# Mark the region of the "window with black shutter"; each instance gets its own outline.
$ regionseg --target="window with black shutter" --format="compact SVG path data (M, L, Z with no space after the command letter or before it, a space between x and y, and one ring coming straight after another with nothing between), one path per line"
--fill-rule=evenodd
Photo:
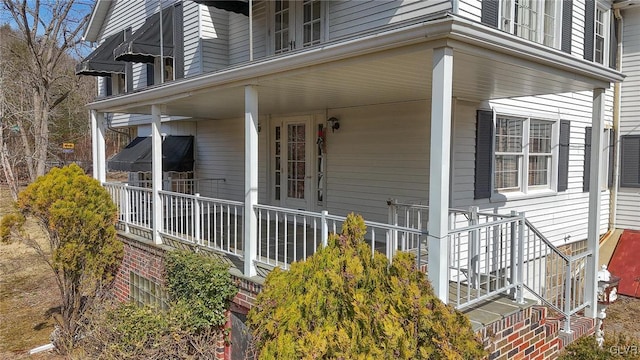
M620 172L620 187L633 187L635 188L640 187L640 135L625 135L620 138L621 151Z
M493 111L478 110L477 114L475 168L475 178L474 199L481 199L490 198L492 191L491 185L492 173L493 141L493 132L494 128L493 121Z
M585 140L584 159L584 163L583 167L584 171L583 178L583 192L588 192L590 188L590 177L591 155L591 150L592 128L587 126L585 129Z
M566 120L561 120L560 125L559 143L558 164L558 178L557 191L559 192L566 191L568 187L568 179L569 157L570 131L570 121Z

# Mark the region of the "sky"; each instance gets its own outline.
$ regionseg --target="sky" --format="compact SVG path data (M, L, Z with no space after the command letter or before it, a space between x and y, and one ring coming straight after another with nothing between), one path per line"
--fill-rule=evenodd
M95 1L91 0L75 0L69 18L70 20L79 19L86 15L90 15L92 9ZM0 25L9 24L12 28L17 29L17 25L13 18L11 13L6 9L3 3L6 1L20 2L22 0L0 0ZM45 24L48 24L51 20L51 6L58 2L68 2L68 0L42 0L40 8L40 16ZM79 48L80 51L78 56L83 57L87 55L91 52L88 42ZM44 26L39 26L38 33L40 36L44 30ZM36 1L30 0L27 1L28 6L33 6ZM78 37L79 39L84 32L83 28ZM76 54L72 54L71 55L76 56Z

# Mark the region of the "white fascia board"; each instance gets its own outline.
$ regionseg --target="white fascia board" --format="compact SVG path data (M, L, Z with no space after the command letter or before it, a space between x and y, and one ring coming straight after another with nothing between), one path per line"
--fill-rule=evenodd
M258 84L259 80L266 79L283 73L331 62L343 60L382 51L397 49L409 45L424 44L425 48L434 48L448 45L455 49L460 48L479 49L487 52L498 53L507 59L515 57L528 61L534 59L540 63L540 67L553 67L571 73L593 83L595 87L608 87L611 82L621 82L625 76L617 71L567 54L555 49L528 41L507 33L450 14L442 18L341 41L329 43L323 46L284 55L264 59L214 72L175 81L168 84L131 94L125 94L86 104L89 109L104 111L116 111L136 103L163 103L179 94L185 96L209 88L223 89L221 88Z
M570 55L559 50L521 38L511 34L461 18L456 17L456 20L452 26L452 32L450 38L488 50L539 62L543 66L550 66L581 75L607 83L623 81L625 77L622 73L608 67Z
M95 5L92 11L91 17L88 23L82 38L83 41L87 41L94 42L98 41L98 38L108 12L111 2L112 1L106 0L98 0Z

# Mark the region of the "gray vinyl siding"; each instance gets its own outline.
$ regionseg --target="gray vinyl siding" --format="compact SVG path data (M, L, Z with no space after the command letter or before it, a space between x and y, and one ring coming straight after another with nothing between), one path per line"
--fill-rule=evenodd
M429 177L429 107L426 101L404 103L331 110L328 115L342 119L340 129L334 132L328 131L326 140L327 166L327 187L326 207L329 212L338 215L345 215L351 212L360 213L366 220L388 222L387 199L394 198L405 201L422 201L428 197Z
M480 22L481 18L481 14L482 2L481 0L458 0L458 15L474 21Z
M624 42L623 46L622 69L626 76L621 87L621 112L619 132L621 136L628 135L640 135L640 8L623 11L624 24L623 35ZM616 227L628 229L640 230L640 188L620 188L617 197Z
M196 149L196 171L199 178L225 178L224 182L220 183L218 189L220 198L239 201L244 201L244 123L242 119L230 119L226 120L207 120L199 121L197 125ZM215 196L215 194L200 194L204 196Z
M228 66L229 56L228 46L229 28L229 12L212 7L201 6L201 12L200 35L200 44L202 51L201 59L204 72L208 72L218 70Z
M201 8L207 8L190 1L185 1L183 4L183 8L184 44L184 71L185 77L193 76L202 73L202 68L200 50L200 14Z
M217 194L200 194L204 196L209 196L238 201L244 201L244 188L245 184L244 171L244 149L245 145L244 136L244 119L238 118L236 119L214 120L202 120L197 122L196 149L196 171L197 177L202 179L213 178L225 178L224 182L218 182ZM259 171L258 181L259 203L267 204L267 185L266 176L268 160L268 153L265 149L268 136L265 130L266 126L263 126L258 138L259 144L259 159L258 163ZM266 123L266 119L260 118L260 124Z
M197 127L196 126L196 122L192 121L169 121L161 124L160 133L163 133L178 136L188 135L195 136ZM137 136L144 137L151 136L151 125L142 125L137 127Z
M329 29L329 39L335 39L352 35L379 27L415 18L434 13L451 10L451 0L418 1L418 0L384 1L368 0L370 1L330 1L328 9Z
M249 28L248 17L240 14L233 13L229 13L229 65L232 65L249 61ZM260 2L254 2L253 9L253 37L254 59L264 58L267 53L266 45L267 29L267 2L262 1Z

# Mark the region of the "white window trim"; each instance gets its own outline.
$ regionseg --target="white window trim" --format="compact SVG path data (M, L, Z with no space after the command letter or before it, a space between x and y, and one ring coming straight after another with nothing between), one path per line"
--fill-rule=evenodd
M502 202L506 201L550 196L557 195L558 178L559 134L559 130L560 118L559 114L523 110L518 108L498 106L491 106L493 113L493 124L494 132L492 140L491 173L491 193L490 202ZM552 134L550 174L549 187L542 188L528 187L528 170L528 146L523 151L521 167L519 174L521 191L497 192L495 185L495 158L496 154L495 131L498 117L509 117L525 119L526 126L523 126L523 141L528 141L530 120L539 120L552 122Z
M514 29L515 23L514 19L515 11L515 0L501 0L498 9L500 29L504 31L519 37L521 36L514 34ZM554 31L553 34L554 37L553 42L550 46L553 48L559 49L561 44L562 30L562 1L555 1ZM535 5L536 3L538 17L536 25L536 40L529 40L540 44L544 44L544 10L545 0L535 0ZM505 26L503 14L503 9L504 1L510 1L511 7L510 21L507 27Z

